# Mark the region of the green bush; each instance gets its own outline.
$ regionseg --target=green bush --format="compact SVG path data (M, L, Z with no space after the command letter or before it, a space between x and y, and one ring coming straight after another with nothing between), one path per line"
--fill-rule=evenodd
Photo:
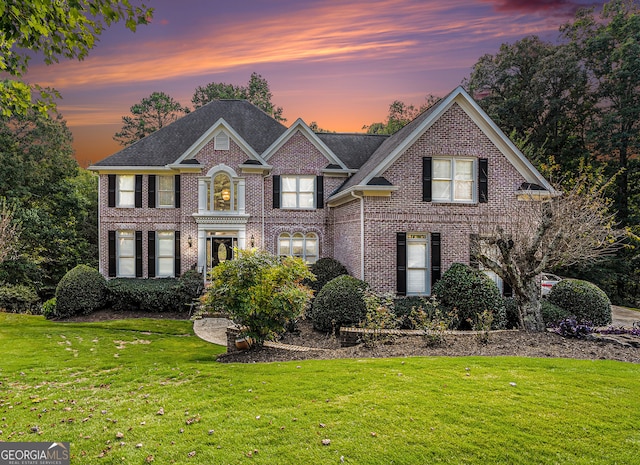
M571 313L558 306L551 302L550 302L548 298L541 299L541 308L543 320L546 325L555 324L570 317Z
M190 303L192 300L197 299L202 295L204 288L204 282L203 275L199 272L195 270L189 270L179 277L177 287L177 291L180 295L180 299L185 305Z
M106 281L99 271L85 265L78 265L63 276L56 289L56 304L55 317L60 318L65 318L77 315L90 313L105 306L106 300Z
M111 308L116 311L170 312L177 312L188 311L188 307L184 304L184 300L178 291L179 283L178 279L172 278L146 279L138 278L118 278L109 281L107 286L109 295L108 299Z
M211 270L210 276L211 280L204 301L202 311L227 312L236 324L242 327L243 334L252 338L257 345L261 345L267 339L282 333L298 318L302 316L312 294L311 290L302 284L303 279L311 277L311 273L302 259L291 257L279 258L265 251L236 249L237 259L223 262Z
M507 329L519 329L519 315L517 305L517 303L513 297L504 297L505 311L506 318L505 327Z
M46 300L42 306L42 314L46 317L44 318L50 319L55 318L56 312L56 299L54 296L53 298Z
M575 316L578 322L588 322L596 326L603 326L611 323L612 319L611 302L605 293L595 285L586 281L570 279L565 279L556 284L546 298L552 303L563 309L571 315Z
M320 291L314 300L311 312L311 316L314 328L318 330L328 332L332 330L338 331L341 326L357 324L364 320L367 311L363 295L368 286L365 282L347 275L341 275L328 282Z
M343 275L348 275L348 272L345 266L333 258L326 257L318 260L310 266L310 271L315 276L315 280L307 279L305 280L304 284L314 291L315 296L328 282L337 277Z
M0 310L10 313L28 313L26 314L38 313L39 307L39 298L35 290L25 285L1 284L0 287Z
M432 312L434 304L429 300L423 297L417 296L407 296L405 297L397 297L394 301L394 312L398 321L398 324L401 329L416 329L411 317L413 311L423 309L429 316Z
M437 298L444 313L448 313L457 310L458 320L457 329L471 329L473 325L484 312L489 310L493 315L492 329L504 328L506 324L506 312L503 298L494 282L485 274L466 265L459 263L454 263L443 275L441 279L433 286L433 293Z

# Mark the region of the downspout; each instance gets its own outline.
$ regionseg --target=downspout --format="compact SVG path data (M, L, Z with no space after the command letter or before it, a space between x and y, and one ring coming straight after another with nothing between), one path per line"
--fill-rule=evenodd
M265 251L265 242L266 244L265 237L265 190L264 183L269 174L270 173L262 175L262 180L263 180L261 192L262 202L262 209L261 216L262 214L261 223L261 245L260 249Z
M354 191L350 191L351 195L355 198L360 200L360 248L361 252L360 263L361 272L360 276L362 281L365 281L365 268L364 247L365 243L364 224L364 196L358 196Z
M102 207L101 196L101 177L98 173L98 202L97 221L98 243L100 244L102 239L101 222ZM104 275L103 258L102 247L98 247L98 255L99 271Z

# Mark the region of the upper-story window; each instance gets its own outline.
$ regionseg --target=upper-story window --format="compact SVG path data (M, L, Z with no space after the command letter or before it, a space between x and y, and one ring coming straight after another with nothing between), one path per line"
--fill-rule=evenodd
M281 175L281 208L300 209L312 209L316 207L315 202L315 186L316 176L311 175L305 176L301 176Z
M175 201L175 184L174 186L175 178L172 174L168 176L158 176L157 179L158 186L157 189L157 207L174 207Z
M224 165L218 165L210 170L205 177L199 178L199 213L212 212L239 214L244 214L244 201L245 183L244 179L237 177L234 171L230 168Z
M432 179L432 200L436 202L454 202L471 203L475 201L474 194L476 190L474 159L442 158L433 158Z
M116 207L129 207L133 208L135 205L135 175L118 175L117 178L116 203Z

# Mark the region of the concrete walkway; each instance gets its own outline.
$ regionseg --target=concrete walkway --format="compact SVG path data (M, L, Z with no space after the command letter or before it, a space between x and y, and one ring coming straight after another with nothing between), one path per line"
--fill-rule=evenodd
M230 320L225 318L204 318L194 321L194 331L197 336L208 342L224 346L227 345L226 329L234 323ZM623 307L612 306L613 326L623 326L629 328L633 327L634 322L640 323L640 312L627 309ZM278 348L287 348L291 350L309 350L309 348L305 348L294 346L289 347L284 344L278 343L268 343L264 345L272 345Z

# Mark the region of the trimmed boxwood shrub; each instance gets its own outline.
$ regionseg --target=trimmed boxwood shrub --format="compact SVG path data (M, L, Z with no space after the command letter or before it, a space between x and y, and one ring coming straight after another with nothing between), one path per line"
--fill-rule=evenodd
M313 290L315 295L330 281L335 278L342 275L348 275L348 272L345 266L337 260L329 257L325 257L318 260L310 266L310 270L314 275L316 279L314 280L305 279L304 284L308 287Z
M581 323L588 322L596 326L603 326L611 323L612 319L611 302L605 293L595 285L586 281L570 279L565 279L554 285L547 298L550 302L556 305L575 317Z
M10 313L38 313L39 307L38 309L39 298L35 290L25 285L0 284L0 310Z
M106 281L99 271L85 265L79 265L67 272L58 284L56 291L56 304L55 317L60 318L65 318L82 314L87 314L104 307L106 300Z
M53 298L49 299L43 303L42 308L42 313L47 319L51 319L55 317L56 307L56 299L54 296Z
M492 329L504 328L506 324L506 313L504 301L499 290L493 281L483 273L466 265L459 263L454 263L443 275L441 279L433 286L432 292L436 295L442 310L446 313L457 310L458 318L457 329L471 329L478 316L485 311L492 312L493 318Z
M548 300L548 298L543 298L545 299L541 299L541 309L543 320L546 325L553 325L558 323L568 318L571 314L566 310L556 305Z
M311 313L311 318L315 329L326 332L333 330L337 331L342 326L357 324L365 318L367 310L363 296L363 291L369 287L365 282L347 275L341 275L331 280L320 290L313 303Z

